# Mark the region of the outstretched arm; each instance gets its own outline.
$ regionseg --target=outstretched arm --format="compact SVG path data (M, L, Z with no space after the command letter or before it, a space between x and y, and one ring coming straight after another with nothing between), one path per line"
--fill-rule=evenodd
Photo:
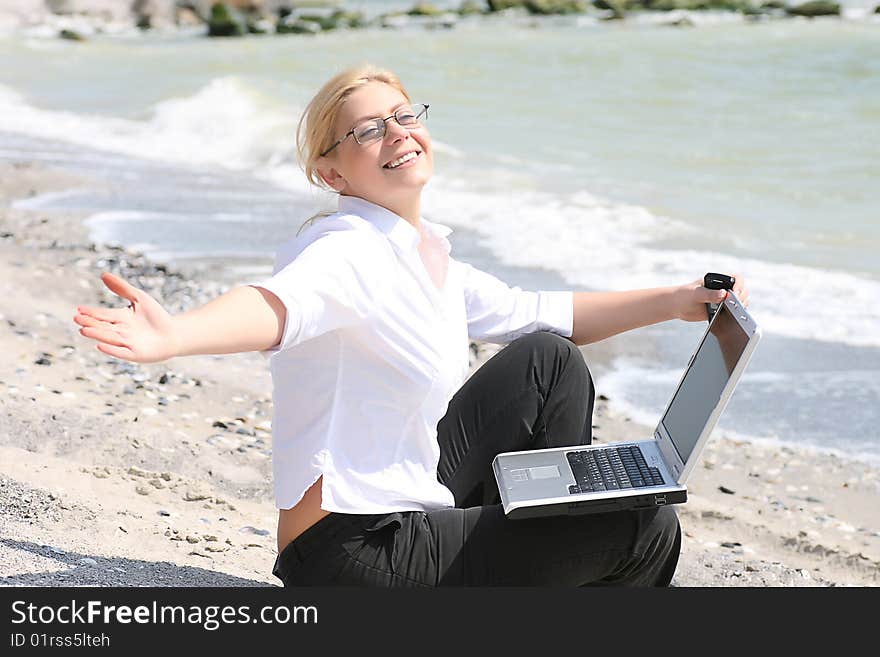
M135 362L158 362L178 356L201 354L221 354L265 350L280 343L286 319L286 308L274 294L262 288L245 286L235 288L199 308L172 316L151 296L116 275L105 273L100 277L109 290L129 301L129 307L116 309L95 308L79 306L74 321L81 326L80 334L96 341L98 350L114 357Z
M703 287L703 281L699 280L686 285L619 292L575 292L574 297L573 333L570 339L576 344L581 345L596 342L626 331L674 319L689 321L707 320L705 303L718 303L726 297L726 290L711 290ZM741 276L736 276L736 286L734 291L744 305L748 305L748 291Z

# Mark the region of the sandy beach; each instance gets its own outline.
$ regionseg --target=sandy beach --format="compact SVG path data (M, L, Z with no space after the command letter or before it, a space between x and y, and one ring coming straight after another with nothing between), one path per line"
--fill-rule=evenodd
M91 242L81 216L12 209L15 199L77 186L82 182L65 173L24 161L0 166L0 426L0 586L279 586L271 571L275 556L275 511L271 495L271 385L267 365L258 354L184 358L153 365L132 365L103 355L78 334L72 319L76 304L119 304L97 278L102 271L118 272L178 311L221 293L222 285L148 262L141 254ZM678 508L685 539L674 586L876 586L880 581L880 513L876 510L880 481L877 468L829 454L740 441L716 431L690 484L690 502ZM612 411L608 400L600 397L594 419L596 440L649 436L652 430ZM582 348L589 363L602 363L614 349L614 340ZM482 345L474 369L494 352Z

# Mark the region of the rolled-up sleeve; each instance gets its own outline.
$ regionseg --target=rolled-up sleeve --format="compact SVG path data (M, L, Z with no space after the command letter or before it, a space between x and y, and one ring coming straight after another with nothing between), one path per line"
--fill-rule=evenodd
M518 287L511 287L494 276L465 263L456 263L462 270L469 337L488 342L507 343L522 335L539 331L547 331L569 338L573 331L573 291L525 291Z
M308 245L291 261L280 268L269 278L247 284L272 292L285 305L286 317L282 337L278 345L261 353L267 357L328 332L356 325L367 317L372 306L371 296L375 292L370 283L372 278L368 260L349 244L350 240L336 238L331 234Z

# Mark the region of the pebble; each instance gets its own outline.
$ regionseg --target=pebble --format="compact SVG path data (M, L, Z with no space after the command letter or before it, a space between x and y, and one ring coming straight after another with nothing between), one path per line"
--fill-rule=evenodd
M90 566L97 566L97 562L96 560L91 558L85 557L86 558L82 558L77 562L81 565Z
M189 501L199 501L203 500L210 499L211 495L206 491L202 489L198 488L187 488L187 489L184 495L184 500Z
M271 534L268 530L260 529L250 526L243 526L239 531L243 533L250 533L256 535L263 536L267 536Z
M726 487L722 485L718 487L718 490L723 493L732 495L735 494L735 491Z

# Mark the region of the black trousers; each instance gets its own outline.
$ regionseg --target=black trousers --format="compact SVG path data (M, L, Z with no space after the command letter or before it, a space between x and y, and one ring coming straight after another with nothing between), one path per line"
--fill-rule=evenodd
M329 514L290 543L277 558L273 572L286 586L329 585L390 587L481 586L579 586L588 584L666 586L671 581L679 556L681 537L677 517L671 508L514 520L505 518L490 464L497 452L590 444L594 395L592 378L580 351L567 339L542 331L516 339L480 367L455 395L437 428L441 451L437 477L453 492L457 507L426 512L399 512L377 515Z

